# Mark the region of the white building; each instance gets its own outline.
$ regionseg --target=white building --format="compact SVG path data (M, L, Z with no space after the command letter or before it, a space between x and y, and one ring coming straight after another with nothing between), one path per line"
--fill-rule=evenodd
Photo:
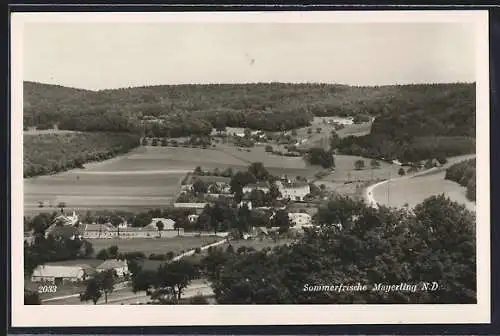
M312 223L312 216L306 213L289 213L288 215L291 223L292 223L294 227L310 226Z
M174 230L175 225L175 221L171 219L167 218L153 218L150 224L148 225L151 226L153 228L157 228L157 226L156 226L158 222L162 222L163 224L163 230L167 231L170 230Z
M304 201L304 197L310 193L310 187L308 183L302 182L295 182L289 183L287 182L277 181L276 184L281 194L281 199L287 199L295 201Z
M54 223L58 223L63 225L64 226L73 226L77 224L79 219L78 215L77 215L74 210L71 216L69 216L62 214L56 217L55 218L53 222Z
M258 182L253 184L249 184L243 187L242 190L244 194L249 193L250 193L254 190L260 190L264 192L264 193L268 193L270 189L270 186L268 182L266 181L260 181Z
M47 282L57 284L61 284L65 282L78 282L83 281L87 278L89 274L84 266L65 266L45 265L41 265L36 268L33 272L31 279L34 282Z
M128 274L129 273L128 266L127 262L124 260L111 259L105 261L96 268L97 273L98 272L102 272L113 269L118 277L122 277Z

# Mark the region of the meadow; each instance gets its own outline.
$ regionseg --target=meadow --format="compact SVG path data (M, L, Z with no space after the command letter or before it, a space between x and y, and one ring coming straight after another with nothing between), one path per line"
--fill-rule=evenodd
M118 246L119 252L142 252L148 255L152 253L159 254L164 254L172 251L175 254L206 245L219 241L224 238L212 236L202 236L198 237L192 236L184 237L167 238L147 238L125 239L87 239L91 242L96 253L100 250L114 245Z
M444 179L445 172L438 172L436 173L412 177L408 179L395 180L381 185L377 187L373 190L375 200L380 204L396 207L401 207L408 203L408 207L413 207L426 199L426 198L444 193L445 196L458 203L463 204L471 211L475 211L476 207L475 203L466 199L466 188L461 186L457 183Z
M86 164L84 169L75 169L57 174L24 179L24 207L25 215L54 211L59 202L65 202L68 209L89 210L105 209L138 210L152 209L169 205L179 191L180 184L185 174L200 165L204 170L218 168L222 170L230 167L236 170L246 169L251 162L260 161L274 174L294 176L298 175L312 177L321 168L308 166L302 158L293 158L277 156L265 152L264 147L255 147L249 152L232 147L220 145L221 148L211 149L160 147L139 147L122 156L100 162Z

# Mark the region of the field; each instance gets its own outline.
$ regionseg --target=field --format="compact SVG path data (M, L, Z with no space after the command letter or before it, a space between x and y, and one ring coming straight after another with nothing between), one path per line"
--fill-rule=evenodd
M86 210L106 209L141 210L167 206L179 191L180 183L186 173L199 166L205 169L224 168L245 169L253 160L262 162L272 173L293 176L301 175L311 177L321 168L309 167L302 158L292 158L276 156L264 152L264 147L252 148L251 152L239 151L233 147L226 146L219 149L208 149L161 147L140 147L125 155L102 162L87 164L84 169L76 169L53 175L24 179L24 207L25 215L31 215L45 211L53 211L59 202L65 202L69 210L73 209ZM44 208L39 207L41 201Z
M444 179L445 172L439 172L434 174L430 174L414 177L407 179L398 180L383 184L374 189L374 197L378 203L386 205L400 207L407 203L411 207L420 203L426 198L443 193L452 200L465 205L470 210L475 211L475 203L467 200L465 196L466 188L461 186L457 183Z
M323 120L327 121L333 118L323 117L314 117L311 126L297 129L297 134L300 139L306 139L308 140L299 146L305 149L307 148L318 147L329 148L329 139L331 131L335 129L333 125L324 123ZM340 138L343 138L351 135L354 136L360 136L369 134L372 122L366 122L366 123L347 125L342 129L336 131ZM307 131L310 127L312 130L312 134L308 135ZM321 128L321 132L317 134L317 128Z
M198 247L216 242L223 238L210 236L202 236L200 237L186 237L164 238L158 238L150 239L146 238L128 239L88 239L92 244L96 252L104 248L107 248L113 245L118 246L120 252L142 252L148 255L152 253L159 254L164 254L171 251L175 254Z

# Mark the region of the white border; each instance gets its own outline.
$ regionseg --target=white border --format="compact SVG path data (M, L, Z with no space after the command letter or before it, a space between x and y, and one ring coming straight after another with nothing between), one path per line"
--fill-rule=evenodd
M391 12L375 11L338 11L333 12L258 12L174 13L13 13L11 17L11 53L12 89L11 131L12 153L11 167L12 181L11 209L12 323L12 327L99 326L157 326L180 325L277 325L300 324L384 324L403 323L407 324L426 323L490 323L490 250L489 185L489 86L488 11L395 11ZM474 305L284 305L148 306L106 305L58 306L53 305L23 306L23 222L22 130L23 102L22 96L23 24L29 22L196 22L221 22L230 23L253 22L311 23L323 22L327 23L354 22L362 23L373 22L385 23L394 22L468 22L476 24L477 42L477 111L476 115L477 143L477 169L482 172L477 177L477 250L478 304Z

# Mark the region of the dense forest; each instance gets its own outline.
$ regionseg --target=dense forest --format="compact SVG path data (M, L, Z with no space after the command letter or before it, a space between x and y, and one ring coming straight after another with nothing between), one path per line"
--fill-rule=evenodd
M389 102L376 117L369 135L358 137L347 137L340 142L337 147L338 151L342 153L376 158L397 159L404 162L414 162L428 159L474 153L475 149L475 84L448 84L441 85L402 86L399 94L389 97Z
M453 165L446 170L445 180L446 179L459 183L462 186L466 187L466 197L472 201L476 201L476 159L471 159L469 160L463 161Z
M39 134L35 135L25 134L23 140L23 177L30 177L55 173L75 168L83 168L83 164L92 161L101 161L129 151L140 144L140 139L139 135L127 133L87 133L76 132L72 133L63 133Z
M474 84L447 84L362 87L328 84L294 84L272 83L243 84L178 85L141 87L95 91L80 90L30 82L24 82L25 101L24 122L26 127L34 126L49 128L56 123L60 129L84 131L143 132L156 137L172 137L190 135L207 135L212 128L235 127L244 127L269 131L281 131L308 125L314 116L351 116L361 118L377 116L372 136L385 136L386 141L395 142L405 138L407 133L411 136L474 136ZM349 146L343 144L344 151Z
M221 304L299 304L430 303L476 303L476 291L475 215L464 208L441 195L431 197L415 208L414 213L388 208L372 209L363 203L340 197L329 202L326 206L319 209L318 220L321 225L320 229L306 229L305 236L293 244L259 251L241 248L231 251L212 250L203 263L213 286L217 301ZM327 290L313 291L307 290L315 286L342 285L368 285L369 290ZM402 283L417 286L415 290L371 290L375 284L398 285ZM437 282L435 290L423 290L423 284Z

